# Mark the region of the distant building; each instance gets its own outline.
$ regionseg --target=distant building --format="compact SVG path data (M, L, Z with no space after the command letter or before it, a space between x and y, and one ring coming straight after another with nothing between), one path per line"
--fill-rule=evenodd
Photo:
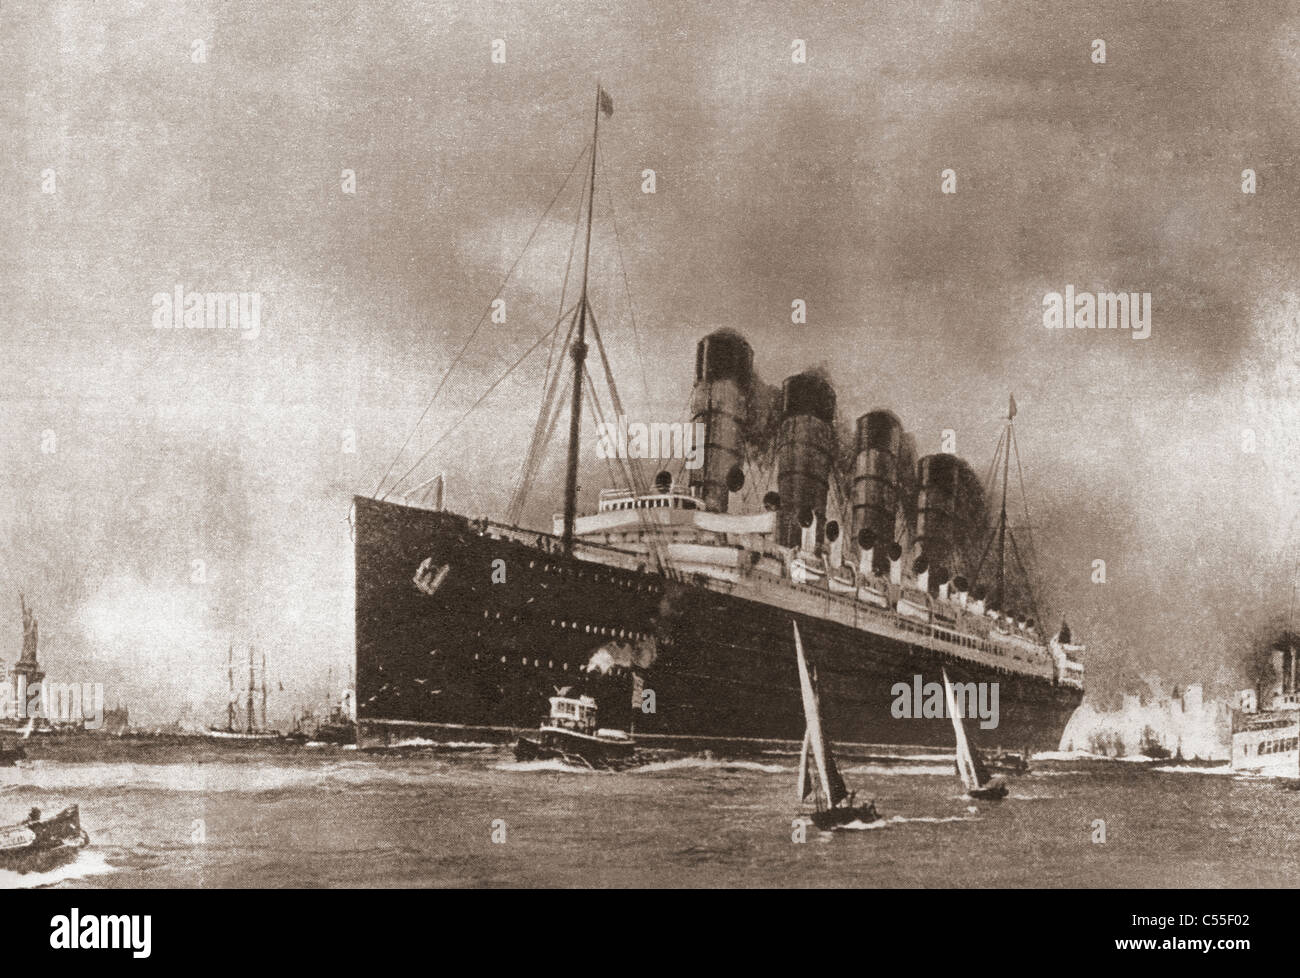
M104 709L101 732L111 735L118 735L126 733L129 728L129 708L120 704L113 708Z

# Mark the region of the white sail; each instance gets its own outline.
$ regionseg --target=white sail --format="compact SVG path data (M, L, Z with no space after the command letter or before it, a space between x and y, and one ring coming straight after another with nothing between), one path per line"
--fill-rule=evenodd
M946 671L942 671L947 709L953 724L956 737L956 748L957 766L965 788L969 791L979 787L979 780L976 773L962 718L957 710L954 693Z
M818 702L806 661L797 623L792 622L796 646L797 659L803 703L807 727L805 741L810 743L820 779L821 789L829 794L831 782L827 766L827 753L822 729ZM834 805L834 800L830 799L830 804Z
M811 735L810 731L806 729L801 748L797 789L797 796L801 801L806 798L812 789L808 764Z

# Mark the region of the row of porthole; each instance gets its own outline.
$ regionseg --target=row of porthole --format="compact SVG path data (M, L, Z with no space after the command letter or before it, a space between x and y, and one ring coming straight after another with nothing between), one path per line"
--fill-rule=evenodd
M533 659L533 668L541 668L539 659ZM555 668L553 660L548 660L547 668L552 670ZM561 667L562 671L568 671L568 662L562 662ZM509 657L502 655L499 660L503 664L507 663ZM521 659L521 665L526 666L530 663L526 657ZM474 660L478 661L480 657L479 653L474 653ZM578 667L577 671L585 671L585 667Z
M633 641L639 641L646 637L644 633L603 626L594 626L589 624L581 626L584 633ZM578 629L579 625L576 621L568 622L552 619L550 626L554 627Z
M644 633L606 626L595 626L588 624L581 626L584 633L625 640L636 641L642 640L647 637ZM575 621L569 621L550 619L550 627L571 628L577 631L579 624ZM484 609L484 618L489 620L493 617L491 611ZM512 615L510 619L513 623L519 621L519 615ZM500 612L495 612L495 620L501 620L502 616Z
M640 592L644 590L650 593L659 593L661 589L653 585L634 581L611 574L607 577L609 582L621 587ZM554 564L546 563L541 566L543 573L564 573L566 569ZM584 569L579 568L576 573L577 578L583 578L587 575ZM602 579L598 572L592 571L592 580L598 582ZM536 560L529 560L529 569L534 569L538 566ZM571 570L567 572L572 574Z

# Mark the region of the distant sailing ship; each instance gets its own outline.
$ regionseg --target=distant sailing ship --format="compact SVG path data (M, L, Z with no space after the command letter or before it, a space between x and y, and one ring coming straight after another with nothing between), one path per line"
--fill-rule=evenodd
M797 792L800 801L805 802L812 797L816 809L809 816L818 828L825 830L846 826L856 822L869 823L880 818L873 802L862 805L855 805L855 793L848 790L837 768L831 746L825 737L815 674L807 663L797 623L793 627L797 661L806 727L800 758ZM814 765L810 767L810 752Z
M945 668L942 672L947 710L951 718L956 738L956 767L968 795L973 798L985 800L997 800L1005 797L1009 792L1004 777L999 774L992 774L986 766L978 749L970 743L962 710L958 707L952 686Z
M318 742L338 744L356 744L357 736L355 717L355 683L350 675L347 687L340 694L338 701L329 703L325 718L316 727L312 739ZM332 668L327 683L332 692Z
M256 690L253 647L249 646L249 675L246 696L247 711L245 724L242 730L236 725L236 705L240 697L234 684L233 643L228 650L228 674L229 690L227 712L227 723L225 728L211 727L204 733L210 738L220 740L251 741L270 741L283 739L279 731L267 729L266 722L267 688L266 681L266 653L262 654L261 710L262 726L257 728L254 721L254 699Z
M626 418L588 286L598 135L613 101L597 86L594 138L573 166L590 156L570 258L579 294L561 293L556 324L506 370L489 392L534 351L552 346L537 422L505 520L472 519L444 508L441 474L397 493L459 421L446 431L394 482L388 479L411 437L369 495L353 497L357 711L362 738L399 732L457 740L472 728L487 738L534 726L557 686L597 700L610 726L632 728L644 746L801 739L805 735L795 676L785 655L792 618L821 664L837 678L822 691L842 742L944 746L952 737L942 717L899 722L890 714L894 687L945 666L958 681L1000 684L1002 747L1053 749L1084 693L1083 646L1047 630L1006 511L1010 456L1016 448L1012 399L988 483L954 453L918 456L915 441L891 410L861 414L851 434L836 431L836 389L815 369L787 376L779 391L760 382L750 344L732 329L714 330L697 343L687 429L702 430L702 456L680 483L666 470L651 481L627 450L623 421L608 465L619 486L600 492L594 511L579 512L581 422ZM563 508L545 532L521 524L551 437L568 420ZM655 692L656 710L643 712L630 705L642 689ZM990 510L1001 475L1001 514ZM503 580L490 580L493 567L509 568Z

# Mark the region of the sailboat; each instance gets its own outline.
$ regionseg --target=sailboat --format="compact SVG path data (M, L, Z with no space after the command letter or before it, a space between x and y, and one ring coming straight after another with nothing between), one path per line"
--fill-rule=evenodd
M990 773L977 749L970 744L965 728L965 721L957 707L953 690L946 669L942 671L947 709L952 721L956 738L956 766L969 796L976 799L996 800L1006 797L1008 790L1004 777Z
M858 806L854 804L855 793L848 790L838 770L829 744L825 739L816 684L815 672L810 673L797 624L792 622L806 726L801 753L797 789L798 799L803 803L812 795L816 810L809 815L818 829L827 830L857 822L866 823L880 818L873 802ZM810 753L814 763L810 766Z

